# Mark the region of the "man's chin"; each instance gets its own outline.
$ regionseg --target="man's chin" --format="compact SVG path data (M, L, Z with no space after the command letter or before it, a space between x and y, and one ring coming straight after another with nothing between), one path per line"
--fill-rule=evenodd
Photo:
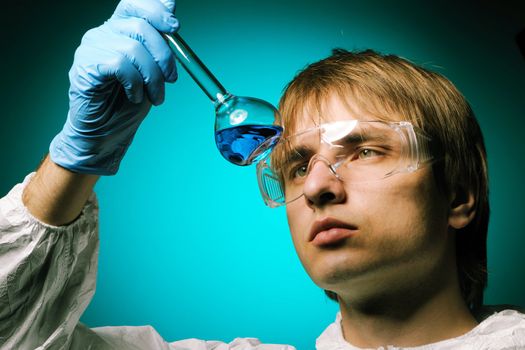
M318 265L311 271L310 276L313 281L320 287L328 290L332 290L338 286L345 285L349 283L354 279L358 277L361 273L350 267L346 266L335 265L325 264L326 266L322 266Z
M345 264L328 261L324 261L314 265L309 271L309 275L316 285L323 289L332 291L338 294L347 292L351 290L357 291L362 289L377 288L382 279L378 278L378 274L373 272L371 268L361 264L351 264L347 260Z

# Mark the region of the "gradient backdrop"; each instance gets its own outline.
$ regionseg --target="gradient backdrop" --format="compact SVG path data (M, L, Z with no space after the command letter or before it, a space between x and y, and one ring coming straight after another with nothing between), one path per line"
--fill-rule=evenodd
M212 105L181 68L178 83L168 86L166 103L152 111L141 127L117 175L101 179L96 188L100 203L101 243L97 294L81 320L91 326L152 324L167 341L191 337L229 341L235 337L258 337L265 342L294 344L299 349L312 349L316 337L334 318L337 308L307 277L295 255L287 229L284 209L268 210L259 197L254 167L238 168L224 161L214 147ZM328 55L333 47L352 49L372 48L387 53L395 53L443 73L453 81L472 103L485 134L489 157L492 212L489 237L489 286L485 297L488 304L510 303L525 306L525 253L524 172L525 62L513 39L523 24L523 6L510 4L507 10L483 2L476 5L413 1L392 2L284 0L242 1L179 0L176 13L181 23L181 34L228 90L239 95L257 96L276 104L284 85L305 65ZM2 9L0 148L2 152L0 192L5 193L38 165L54 135L61 129L67 112L68 69L83 32L102 23L112 13L117 1L20 1Z

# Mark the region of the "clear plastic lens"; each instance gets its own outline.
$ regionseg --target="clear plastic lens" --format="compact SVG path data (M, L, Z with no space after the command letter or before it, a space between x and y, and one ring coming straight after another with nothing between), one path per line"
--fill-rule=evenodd
M429 139L421 133L415 131L413 126L407 122L390 123L375 121L360 122L356 120L329 123L304 131L282 140L275 147L271 155L258 164L258 173L259 185L266 203L273 207L295 200L303 194L304 184L313 167L322 162L339 180L350 183L358 183L376 181L400 172L416 171L420 164L430 159L427 143Z

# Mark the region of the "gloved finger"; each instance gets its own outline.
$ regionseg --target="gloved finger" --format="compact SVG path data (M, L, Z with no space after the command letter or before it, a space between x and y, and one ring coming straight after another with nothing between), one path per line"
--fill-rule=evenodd
M104 84L111 79L117 79L123 87L128 98L131 102L138 103L142 102L144 91L144 79L138 70L126 56L116 51L115 47L119 45L123 37L114 33L104 25L97 28L92 29L85 33L82 39L81 45L77 48L72 69L69 76L71 81L75 80L79 85L81 90L88 90L93 87L96 88ZM78 73L78 79L70 75Z
M164 79L160 69L149 53L142 44L135 40L126 37L122 37L113 43L113 50L128 59L134 67L138 70L142 77L149 99L153 105L160 105L164 100Z
M165 81L170 82L174 82L177 78L177 73L175 60L175 56L167 43L160 33L143 19L135 18L129 18L127 19L112 19L106 23L111 29L113 32L118 33L135 40L144 46L158 66L164 76Z
M91 48L93 52L87 52L84 56L89 58L92 62L109 62L115 65L121 64L126 65L131 64L140 75L141 87L146 89L150 102L157 106L164 101L164 77L159 67L153 58L144 46L138 41L123 35L113 32L106 24L94 30L87 32L83 39L81 47L85 47L87 51ZM123 76L116 76L119 81L128 82L123 74L133 71L126 69L121 71L114 70L113 74L119 72ZM102 57L104 55L113 57ZM130 99L133 103L136 100ZM146 25L151 28L147 23ZM137 19L139 21L144 21Z
M172 13L176 12L175 11L175 0L158 0Z
M104 63L99 64L98 67L99 72L103 75L116 78L123 87L127 97L133 103L137 104L142 102L144 98L144 86L143 77L137 69L128 58L123 55L117 55L113 53L113 59Z
M118 5L112 17L112 18L126 18L133 17L140 18L146 21L159 31L167 33L171 33L177 30L179 26L178 21L173 14L175 4L172 5L172 1L165 1L165 4L158 0L151 0L147 1L141 0L122 0ZM166 6L174 6L171 9Z

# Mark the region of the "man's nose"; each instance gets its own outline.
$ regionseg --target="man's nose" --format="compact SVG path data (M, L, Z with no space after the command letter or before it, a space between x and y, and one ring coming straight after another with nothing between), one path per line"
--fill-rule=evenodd
M307 204L311 207L321 207L330 204L334 204L344 202L346 199L346 193L343 181L339 179L336 173L326 161L319 159L314 161L314 163L310 165L310 170L305 181L303 191Z

